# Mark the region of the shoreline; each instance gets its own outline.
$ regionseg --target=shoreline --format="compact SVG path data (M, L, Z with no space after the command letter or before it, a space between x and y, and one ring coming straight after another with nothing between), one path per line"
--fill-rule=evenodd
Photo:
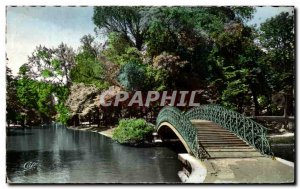
M213 159L202 161L194 157L189 154L182 154L178 153L178 160L184 164L183 169L176 173L180 179L182 183L225 183L260 183L258 182L266 183L259 178L254 175L249 175L251 179L247 180L245 175L249 173L246 170L253 166L253 162L258 164L262 167L266 164L271 165L283 169L288 173L284 176L278 173L277 175L285 178L277 182L272 178L266 175L262 175L268 182L273 183L290 183L294 181L290 173L292 168L288 168L294 166L294 163L280 158L276 157L277 163L274 163L274 160L271 161L270 157L256 158L251 158L237 159L233 158L227 159L221 159L213 160ZM66 126L67 129L82 131L94 132L109 138L112 138L113 132L118 127L114 126L104 126L90 125L92 126L85 125L76 127L70 126ZM282 135L274 135L270 137L277 142L283 143L282 138L291 140L291 138L294 138L294 134L288 134ZM273 172L278 169L273 169L268 172ZM246 167L242 169L236 167L237 165L240 167ZM231 174L227 175L228 171ZM275 140L279 138L282 140ZM238 177L234 175L241 175Z
M102 135L109 138L112 138L113 132L114 131L116 127L111 126L107 127L90 126L80 126L76 127L72 126L67 126L66 128L68 129L81 131L85 131L94 132Z

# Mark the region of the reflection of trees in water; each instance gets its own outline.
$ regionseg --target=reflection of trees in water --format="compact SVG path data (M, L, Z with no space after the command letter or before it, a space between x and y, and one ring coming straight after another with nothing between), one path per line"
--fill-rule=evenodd
M31 129L32 135L9 136L7 141L7 174L9 179L13 182L28 182L32 183L39 182L53 183L62 182L81 182L90 183L113 182L159 182L176 181L177 177L177 172L180 168L180 164L175 153L168 149L159 147L155 148L137 148L125 146L119 144L106 137L102 136L97 133L68 130L63 127L50 127L46 129ZM23 169L23 164L29 161L39 161L36 170L27 174L19 171Z
M16 131L8 131L6 135L7 136L21 136L28 135L32 135L34 134L30 132Z
M146 182L166 182L166 180L174 181L177 177L177 173L180 169L180 163L176 164L177 158L177 154L170 150L163 147L143 148L138 148L120 145L121 144L113 143L112 147L114 155L113 156L117 165L118 170L117 171L121 173L122 177L118 178L122 181Z

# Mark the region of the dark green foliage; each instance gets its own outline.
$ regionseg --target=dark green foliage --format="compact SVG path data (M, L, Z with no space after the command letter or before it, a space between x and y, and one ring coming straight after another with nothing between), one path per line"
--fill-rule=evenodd
M268 69L268 77L269 75L268 83L271 89L273 95L283 94L285 102L285 115L295 114L295 107L294 103L295 97L295 39L295 24L294 15L290 15L290 13L284 12L268 20L262 24L260 29L261 31L259 38L262 46L266 51L265 55L260 59L265 65Z
M28 77L24 77L17 80L16 89L16 96L22 107L20 111L27 117L28 121L32 120L34 121L38 121L38 119L43 119L44 121L53 119L51 118L57 114L59 114L57 120L61 122L65 123L68 118L68 113L66 107L64 107L64 103L68 95L68 88L65 86L61 86L49 83L41 82L27 78Z
M172 76L172 72L167 73L167 81L165 84L167 88L171 89L178 88L176 89L197 88L205 84L205 80L213 77L214 67L215 62L209 60L210 53L213 48L213 42L211 38L223 31L225 24L232 21L239 22L249 19L254 11L253 7L96 7L94 10L94 15L93 19L95 24L99 30L105 30L109 35L109 47L105 51L105 55L112 61L119 64L125 64L128 62L138 62L151 63L155 61L155 57L161 56L163 52L178 58L177 62L185 62L189 64ZM141 46L147 47L142 56L135 50L144 50ZM137 41L142 45L136 45ZM180 75L180 79L175 77ZM188 80L193 80L193 84Z
M260 29L261 31L260 40L262 45L267 51L265 58L266 64L270 66L270 73L273 77L272 78L272 87L276 90L282 89L287 92L292 90L295 81L294 74L294 70L295 56L294 52L295 48L295 38L294 17L288 13L283 13L273 18L269 19L264 23L262 24Z
M59 103L59 104L55 106L57 112L56 121L57 121L63 124L67 124L68 121L71 117L70 113L68 109L64 104L65 103Z
M127 41L123 34L113 32L109 34L108 39L108 48L103 51L103 55L107 57L107 59L115 63L116 64L122 65L127 63L128 62L140 62L142 61L141 54L137 48Z
M79 54L75 57L75 59L76 65L71 69L70 76L73 82L78 83L91 84L96 86L101 89L107 88L107 84L104 80L103 73L104 71L101 62L89 52L83 52Z
M70 72L70 76L71 80L75 83L83 83L89 85L93 85L99 88L100 89L104 89L108 87L108 83L105 80L104 74L105 70L104 70L102 62L100 61L98 57L100 52L100 48L96 42L95 43L95 38L90 35L86 35L81 38L82 47L81 45L81 52L78 53L75 57L75 65L71 68Z
M26 78L19 79L17 82L17 96L20 101L22 104L23 105L29 108L37 107L37 103L36 99L38 98L37 89L37 81L32 80L25 77Z
M56 118L55 116L56 121L61 123L63 124L67 124L67 122L71 117L71 113L70 113L68 108L65 105L65 101L67 100L69 93L69 88L65 86L57 86L53 88L53 93L57 98L58 101L56 102L55 106L56 114Z
M168 90L200 90L205 91L207 98L203 103L215 102L247 114L283 115L283 104L277 103L276 96L283 96L287 110L286 115L294 115L295 89L295 31L294 16L288 13L282 13L268 20L256 29L245 24L252 16L255 9L251 7L94 7L93 20L99 34L107 34L107 41L102 45L91 35L86 35L81 38L81 45L77 53L63 43L54 49L40 46L29 56L27 63L20 67L18 77L13 77L8 69L7 76L7 121L13 121L32 122L36 120L43 122L51 121L55 119L65 124L75 112L71 112L65 105L72 83L79 83L95 86L102 91L113 85L121 86L128 91L139 90L146 91L153 90L157 91Z
M144 42L144 38L145 32L147 28L147 22L144 21L143 11L148 8L142 7L123 7L121 6L117 7L111 6L109 7L95 7L94 10L93 20L95 25L97 26L99 30L105 30L107 33L114 32L120 33L128 43L134 44L135 47L140 51Z
M142 65L134 62L129 62L121 67L120 72L118 76L118 79L122 86L126 89L131 91L138 90L142 90L142 88L144 85L144 80L146 76L146 73L145 66Z
M6 120L8 125L12 122L16 122L19 115L20 115L21 109L22 108L20 103L18 99L16 94L17 86L17 81L15 77L12 74L11 70L7 67L6 68L6 83L7 81L6 90Z
M146 65L146 70L144 82L144 88L145 90L154 91L162 91L167 89L167 82L168 74L165 70L154 68L153 66L149 65L147 67Z
M215 42L215 46L210 56L210 61L215 62L214 67L218 75L214 75L209 79L219 82L212 82L213 85L217 84L217 88L221 96L220 102L224 105L233 109L243 112L250 108L253 103L254 107L254 111L257 116L261 108L258 101L258 97L266 94L266 90L268 87L266 80L265 69L260 62L260 58L263 54L263 51L254 43L255 35L255 31L242 23L236 22L231 22L224 25L223 31L215 35L214 34Z
M147 137L151 136L152 132L154 131L154 127L149 124L143 119L122 119L121 121L120 119L118 126L115 130L113 134L113 139L119 142L119 143L132 144L142 142L147 139Z

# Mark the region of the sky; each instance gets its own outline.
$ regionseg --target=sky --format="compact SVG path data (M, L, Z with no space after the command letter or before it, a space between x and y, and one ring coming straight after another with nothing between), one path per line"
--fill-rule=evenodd
M26 63L28 58L38 45L49 47L57 47L62 41L76 50L80 44L80 39L83 35L90 34L94 35L94 25L92 20L93 12L93 7L7 7L6 20L6 53L8 60L7 64L9 68L11 68L14 75L18 73L19 68L22 64ZM257 7L253 19L248 22L249 26L255 24L258 26L267 19L272 17L282 12L293 12L293 7Z

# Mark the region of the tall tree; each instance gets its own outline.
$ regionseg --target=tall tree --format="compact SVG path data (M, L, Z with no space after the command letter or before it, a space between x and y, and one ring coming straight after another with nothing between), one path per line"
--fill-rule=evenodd
M254 10L252 7L160 7L158 8L153 8L149 14L151 19L147 33L146 39L147 49L147 53L152 57L160 56L164 51L177 57L182 61L187 61L188 63L182 71L181 76L182 86L188 86L195 88L203 87L204 83L212 78L216 69L215 63L209 60L217 36L223 32L226 24L232 22L242 22L242 21L250 18ZM193 83L195 86L190 86ZM182 81L186 78L186 81Z
M266 78L264 75L264 68L260 62L260 58L263 54L262 50L254 43L255 35L254 29L244 25L243 23L232 21L224 25L223 31L214 36L215 44L213 51L211 53L211 61L215 62L216 68L214 68L221 71L215 76L222 99L224 105L229 106L238 110L241 112L245 111L245 107L249 108L254 104L254 114L258 116L260 108L258 100L260 96L265 94L265 89L268 88L266 82L265 83Z
M286 102L285 115L294 113L293 110L294 95L295 93L294 89L295 85L295 33L294 16L287 12L284 12L274 17L269 19L265 22L261 24L260 31L261 29L260 41L262 46L266 52L265 61L269 68L270 75L271 79L271 86L274 92L283 92L286 97Z
M98 29L108 33L115 32L121 34L127 41L131 43L140 51L144 42L144 38L147 28L147 24L144 20L143 13L144 9L148 9L144 7L118 7L110 6L108 7L95 7L94 10L93 20Z
M121 65L125 64L129 62L142 62L142 57L141 53L137 48L132 46L126 39L123 35L119 33L111 32L108 36L108 45L105 49L102 54L104 56L109 60L116 64Z
M39 80L51 83L58 83L62 85L70 85L71 81L69 73L71 68L75 62L74 58L75 54L72 48L68 47L66 44L62 43L56 48L49 48L41 46L38 46L31 56L28 57L28 63L23 67L26 68L26 74L29 78L34 79L39 79Z
M75 56L75 62L76 64L71 68L70 73L70 77L72 81L77 83L92 84L98 87L99 88L103 88L107 87L107 83L103 80L105 79L104 75L104 70L102 62L100 60L100 53L102 50L102 46L99 44L95 42L95 38L93 36L89 35L85 35L80 40L82 44L80 48L81 49L79 53Z
M11 122L16 122L17 120L17 118L20 114L22 107L17 97L16 92L17 89L16 86L17 79L13 76L10 68L6 67L6 121L8 125L9 126Z

